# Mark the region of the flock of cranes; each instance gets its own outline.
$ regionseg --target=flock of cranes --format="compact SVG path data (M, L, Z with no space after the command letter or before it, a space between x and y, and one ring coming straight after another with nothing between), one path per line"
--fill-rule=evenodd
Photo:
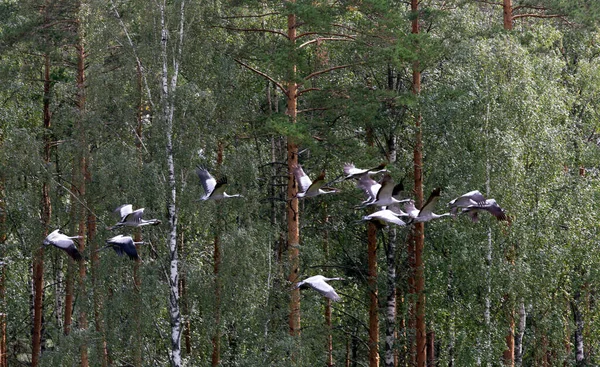
M426 222L448 216L455 217L460 214L467 214L473 222L478 222L480 212L486 211L499 220L509 222L509 218L494 199L487 199L478 191L472 191L454 199L448 203L449 211L438 215L433 211L440 196L440 188L434 189L423 206L416 209L414 200L410 198L401 198L403 184L395 184L384 163L371 169L360 169L351 164L344 164L343 171L345 176L342 180L355 180L357 187L363 191L367 198L356 208L379 207L379 210L362 217L361 221L370 221L382 226L392 224L404 227L417 223ZM325 174L324 170L313 182L299 165L293 165L292 171L299 189L295 198L305 198L338 192L336 188L326 187ZM204 195L200 197L199 201L214 200L242 197L239 193L231 195L226 193L227 178L224 176L217 180L203 167L198 167L196 173L204 190ZM111 230L122 227L137 227L161 224L159 219L143 220L144 207L134 211L130 203L114 209L121 219L115 225L106 229ZM43 242L44 246L52 245L64 251L76 261L83 261L84 257L75 246L74 240L81 238L80 236L67 236L58 229L48 235ZM136 247L144 242L135 242L131 236L118 235L106 240L106 246L96 251L112 248L120 256L126 255L132 260L140 260ZM341 301L340 297L327 281L344 279L342 278L328 278L321 275L315 275L297 283L294 288L312 288L333 301ZM376 174L383 174L379 181L372 179ZM404 211L399 207L403 204Z

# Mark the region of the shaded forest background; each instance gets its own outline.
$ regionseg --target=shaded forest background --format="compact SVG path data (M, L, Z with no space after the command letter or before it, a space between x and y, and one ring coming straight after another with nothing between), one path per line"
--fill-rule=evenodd
M600 365L600 310L596 298L600 283L599 209L600 109L600 3L593 0L260 1L248 0L185 1L7 0L0 4L0 257L0 366L317 366L471 366L475 365L580 366ZM415 232L411 227L378 229L357 221L369 211L356 208L365 198L350 180L333 183L340 193L296 200L289 164L296 159L313 179L324 169L330 182L341 175L346 161L366 169L385 161L394 181L404 183L406 198L443 188L436 212L445 212L447 201L474 189L498 200L511 219L510 225L485 214L477 224L462 215L425 224L421 266L415 263ZM200 165L229 180L228 191L245 197L220 201L198 201L203 193L194 169ZM112 210L124 203L145 209L145 217L161 219L162 225L108 231L117 220ZM346 278L333 284L343 300L333 304L312 290L292 290L295 281L317 274ZM141 263L118 257L112 251L96 252L108 238L121 232L146 242L139 247ZM40 247L47 234L58 228L69 235L85 237L77 243L88 261L76 263L56 247Z

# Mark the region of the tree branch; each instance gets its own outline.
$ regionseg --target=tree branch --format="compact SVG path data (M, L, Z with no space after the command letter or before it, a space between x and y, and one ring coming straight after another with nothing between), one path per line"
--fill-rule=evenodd
M315 35L322 35L334 37L340 37L347 38L351 40L355 40L355 36L343 34L341 33L331 33L313 32L304 32L306 33L302 33L295 38L298 39L306 36Z
M298 97L303 94L307 92L314 91L319 91L322 89L318 88L306 88L308 89L299 90L296 94L297 98Z
M320 37L306 42L300 45L299 48L302 48L307 45L317 42L317 43L323 41L354 41L354 37L341 38L333 37Z
M326 73L330 71L346 68L353 66L359 65L364 63L360 62L362 63L350 64L342 65L333 67L315 72L312 73L305 77L304 80L308 80L319 75Z
M272 12L270 13L261 14L251 15L244 15L228 16L220 17L220 19L232 19L251 18L257 18L269 16L274 15L279 15L282 13L276 12Z
M275 34L285 37L287 39L289 39L287 35L284 33L279 31L268 29L248 28L240 28L225 26L216 26L216 28L221 28L234 31L247 32L263 32Z
M267 79L272 82L288 97L289 97L288 92L279 82L265 73L258 70L246 64L240 60L236 59L234 59L234 61L246 68Z
M553 14L549 15L543 14L536 14L530 13L532 14L521 14L515 15L511 18L514 20L520 18L528 17L539 18L563 18L566 16L559 14Z

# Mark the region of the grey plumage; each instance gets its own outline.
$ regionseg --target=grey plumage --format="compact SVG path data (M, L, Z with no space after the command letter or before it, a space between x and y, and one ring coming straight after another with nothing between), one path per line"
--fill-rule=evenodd
M45 246L52 245L64 251L72 258L76 261L84 260L84 258L79 251L75 245L73 239L78 239L82 237L78 236L68 236L64 234L60 233L60 229L57 229L52 232L44 239L43 244Z
M295 288L299 288L304 289L310 287L314 289L320 293L324 296L336 302L340 301L341 297L337 294L332 286L327 283L327 281L336 280L345 280L342 278L328 278L321 275L316 275L299 282L296 284Z

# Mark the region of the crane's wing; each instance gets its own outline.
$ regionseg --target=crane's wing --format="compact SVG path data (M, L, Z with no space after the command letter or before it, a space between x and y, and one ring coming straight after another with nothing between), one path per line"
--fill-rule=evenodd
M143 211L144 213L144 208L141 208L134 211L129 215L128 216L126 221L128 222L135 223L139 223L142 221Z
M367 175L363 175L357 182L357 186L367 195L369 201L375 200L377 193L380 189L381 185Z
M376 196L377 200L382 200L380 199L391 197L395 186L390 175L386 173L383 177L380 183L381 185L380 189L378 191Z
M377 212L373 213L368 216L366 216L372 219L380 220L389 223L395 224L399 226L406 226L406 223L400 219L398 217L395 213L388 209L384 209Z
M314 282L310 284L313 288L324 296L330 299L335 302L337 302L341 300L341 298L336 292L333 287L324 281L320 281L318 282Z
M125 204L118 207L113 211L116 213L118 213L121 219L125 218L125 217L133 212L133 208L131 204Z
M361 170L357 169L353 163L346 163L345 165L344 163L343 171L346 176L348 176L344 179L348 179L353 177L352 176L362 173L363 173L363 170Z
M440 196L441 190L440 188L437 188L432 191L426 202L421 209L419 213L419 217L420 216L426 213L433 213L433 211L438 200Z
M76 261L80 261L84 259L84 258L78 250L74 243L74 241L65 235L57 233L56 231L56 235L49 238L50 236L45 239L44 244L50 244L63 250L72 258Z
M207 198L211 195L217 184L216 179L209 173L207 169L201 166L197 166L196 172L198 176L205 193L203 198Z
M312 183L310 179L305 173L300 165L294 165L292 168L292 172L295 178L298 185L298 191L301 192L307 192Z
M487 200L486 206L482 207L482 209L486 210L500 221L502 220L507 221L508 219L506 215L504 210L500 207L494 199L491 199Z
M306 196L312 196L318 194L320 188L324 186L326 182L325 181L325 171L322 171L318 177L311 183L306 191Z
M459 207L463 208L472 205L480 204L478 205L484 205L486 201L485 197L477 190L474 190L454 199L447 204L450 206L452 215L457 213Z
M416 209L415 204L413 200L410 200L404 204L404 209L409 217L414 218L415 218L419 215L419 211L420 210Z
M216 197L220 197L224 194L228 181L226 176L223 176L217 180L213 191L210 195Z

